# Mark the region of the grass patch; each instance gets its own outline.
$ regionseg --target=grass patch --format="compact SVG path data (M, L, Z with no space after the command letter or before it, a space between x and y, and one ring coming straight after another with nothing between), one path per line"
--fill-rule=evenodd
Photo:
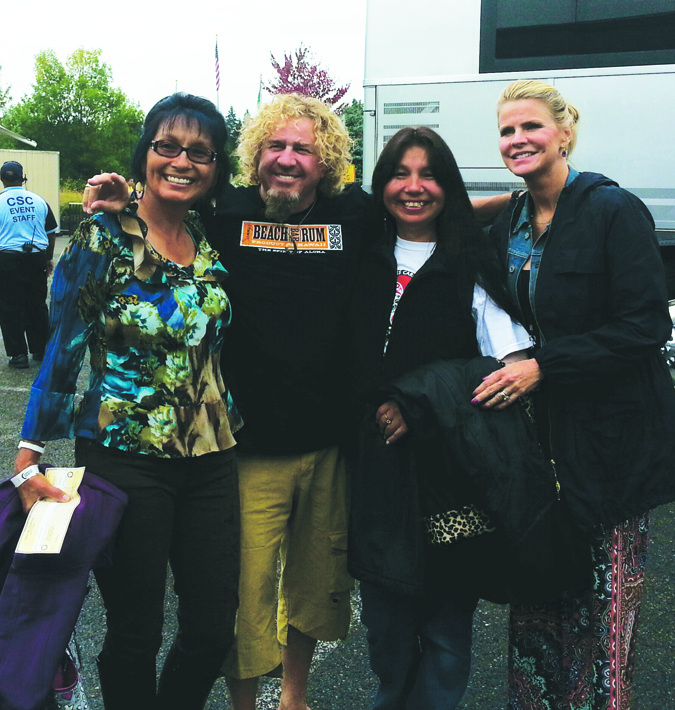
M69 203L81 203L83 199L83 192L85 183L81 180L67 179L62 179L60 183L60 197L59 199L61 215L69 214ZM81 211L78 206L77 212Z
M62 187L60 191L60 209L63 214L64 209L68 207L69 203L74 202L82 203L83 192L70 188L65 189Z

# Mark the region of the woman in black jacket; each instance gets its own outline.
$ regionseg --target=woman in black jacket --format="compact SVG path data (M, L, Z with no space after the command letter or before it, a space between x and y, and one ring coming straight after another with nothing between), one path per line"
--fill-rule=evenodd
M635 634L642 593L649 509L675 499L675 484L672 472L675 435L675 395L660 349L671 333L663 271L651 216L641 201L602 175L576 172L566 161L576 142L578 113L555 88L540 81L515 81L503 91L499 103L500 152L507 167L526 182L528 192L516 195L492 228L506 273L510 294L536 343L533 357L491 374L475 392L475 404L502 410L527 393L536 391L536 416L542 444L554 460L561 491L579 526L591 532L595 579L583 594L564 595L551 604L512 606L510 644L510 708L525 710L546 707L600 710L629 707Z
M362 619L368 628L371 666L381 681L374 707L380 710L451 710L460 702L469 674L472 618L478 596L472 565L492 524L475 503L472 487L457 480L453 488L441 437L417 430L409 413L388 390L404 375L433 367L434 363L486 355L503 359L530 346L525 329L515 324L499 304L509 307L492 246L476 222L459 170L448 146L433 130L424 127L402 129L390 140L381 155L373 174L373 194L385 228L364 257L350 322L354 390L369 403L361 431L361 447L353 475L349 557L350 571L361 581ZM435 376L431 376L421 395L435 399ZM460 549L458 558L444 555L449 548ZM468 403L473 384L464 395Z

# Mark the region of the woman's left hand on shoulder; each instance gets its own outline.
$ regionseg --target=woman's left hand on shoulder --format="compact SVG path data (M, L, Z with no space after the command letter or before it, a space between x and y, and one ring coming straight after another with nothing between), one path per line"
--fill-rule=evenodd
M472 404L479 406L484 409L502 410L511 405L521 397L535 389L543 378L543 374L535 358L530 359L514 362L490 374L473 393Z
M375 421L381 433L387 444L393 443L399 439L407 433L408 429L396 401L388 401L381 405L375 414Z

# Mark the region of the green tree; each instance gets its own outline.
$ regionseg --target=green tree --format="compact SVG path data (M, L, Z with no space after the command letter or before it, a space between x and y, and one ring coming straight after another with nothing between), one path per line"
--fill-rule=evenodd
M2 117L6 106L9 102L11 98L9 92L11 87L7 87L6 89L2 89L0 84L0 117ZM0 70L2 68L0 65Z
M231 168L234 176L239 172L239 163L235 153L242 125L242 120L238 119L232 105L230 109L225 117L225 121L228 133L228 140L226 146L227 151L230 158Z
M341 117L348 131L350 136L354 142L352 148L352 161L355 167L356 178L356 182L360 184L363 180L363 103L357 99L353 99L351 104L345 107L341 115Z
M131 152L140 135L144 115L137 105L131 102L121 90L112 86L112 74L109 66L100 60L101 50L78 49L68 59L64 67L51 49L40 52L35 59L35 81L32 94L24 96L17 105L9 109L3 118L3 125L8 129L29 137L38 143L38 149L60 151L61 177L82 180L104 169L124 173L128 171Z

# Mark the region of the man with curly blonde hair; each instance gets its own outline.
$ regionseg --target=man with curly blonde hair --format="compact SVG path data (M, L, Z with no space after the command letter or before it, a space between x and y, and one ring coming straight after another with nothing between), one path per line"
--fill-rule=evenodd
M237 152L244 181L253 185L260 185L263 198L267 198L274 187L269 184L269 156L265 155L272 137L282 125L305 126L308 131L308 139L313 138L312 150L320 165L321 176L317 184L309 183L305 185L306 197L316 197L315 191L332 198L342 191L344 175L351 158L349 151L351 140L342 121L333 113L325 103L313 98L299 94L281 94L268 104L254 117L249 117L240 136Z
M346 472L338 447L345 425L344 368L342 332L351 277L370 218L370 199L358 187L342 190L351 141L341 120L323 102L300 94L277 95L244 125L238 149L243 176L250 186L228 191L208 229L230 275L227 287L235 314L224 372L234 373L233 392L246 424L238 440L242 524L242 567L235 647L224 669L234 710L254 710L259 676L282 673L281 710L307 710L306 695L309 667L317 640L330 641L345 637L349 628L351 578L346 571ZM278 589L276 572L280 556L282 573Z

